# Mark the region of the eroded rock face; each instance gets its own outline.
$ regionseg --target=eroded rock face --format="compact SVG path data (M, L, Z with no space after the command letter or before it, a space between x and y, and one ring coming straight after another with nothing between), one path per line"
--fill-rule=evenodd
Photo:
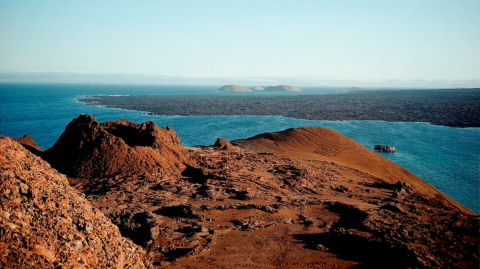
M145 251L120 235L118 228L98 210L92 207L86 199L82 198L76 190L69 186L65 176L52 169L49 164L26 150L17 143L9 138L1 136L0 142L0 268L103 268L107 267L118 268L146 268Z
M138 124L125 120L111 121L99 123L92 115L82 115L70 122L55 144L42 155L53 167L71 177L91 179L98 178L124 177L134 175L159 175L169 173L180 173L184 168L185 157L183 153L183 147L177 135L170 126L159 128L151 121Z

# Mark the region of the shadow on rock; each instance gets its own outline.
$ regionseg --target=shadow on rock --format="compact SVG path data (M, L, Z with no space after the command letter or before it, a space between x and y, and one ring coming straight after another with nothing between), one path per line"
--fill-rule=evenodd
M189 165L186 165L186 169L180 174L185 177L187 177L184 179L191 183L205 184L207 177L204 173L202 169L198 168L195 168Z
M354 206L337 202L335 202L327 207L327 209L339 215L340 216L340 220L334 224L333 228L341 227L346 229L350 229L367 230L363 223L363 222L368 216L368 214Z
M195 218L199 217L195 214L190 206L178 205L180 206L175 206L163 207L154 211L153 213L164 216L169 217Z
M147 244L152 238L151 229L152 224L151 221L151 217L147 212L143 212L132 215L128 212L123 212L116 214L110 214L109 217L118 227L120 231L122 236L130 239L136 244L145 248Z
M375 241L371 241L364 237L354 234L320 233L322 234L295 234L294 238L301 241L301 243L305 244L305 248L316 250L320 250L335 254L341 259L353 261L360 263L354 268L395 268L422 267L414 254L403 246L395 246Z
M167 261L175 261L177 258L182 257L187 255L195 249L191 248L178 248L171 251L167 252L163 254L167 259Z

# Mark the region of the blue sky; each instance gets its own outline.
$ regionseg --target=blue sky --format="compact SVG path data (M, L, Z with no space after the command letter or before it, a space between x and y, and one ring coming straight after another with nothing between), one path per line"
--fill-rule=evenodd
M389 80L400 81L468 81L474 84L480 80L480 1L260 1L77 1L14 1L0 0L0 72L11 73L102 74L137 74L141 76L170 76L186 78L292 78L316 81L331 80L381 81Z

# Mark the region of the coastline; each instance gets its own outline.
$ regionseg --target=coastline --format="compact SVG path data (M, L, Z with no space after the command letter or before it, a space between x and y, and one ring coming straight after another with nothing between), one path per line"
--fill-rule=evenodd
M311 120L345 121L356 120L377 120L391 122L426 122L431 124L462 128L471 127L480 127L480 90L457 90L399 90L377 91L361 91L342 94L304 95L286 96L249 96L189 95L146 95L112 96L98 95L81 97L76 100L92 105L98 105L138 111L145 111L157 115L174 116L172 115L191 116L236 115L281 116L292 118Z
M453 197L478 212L478 192L471 191L478 188L478 140L480 128L454 128L420 122L392 122L368 120L324 121L306 120L287 117L267 116L198 116L191 117L147 115L135 110L120 109L87 104L76 100L82 96L108 95L199 94L215 94L211 88L181 87L166 87L115 86L57 85L17 84L4 87L3 111L1 124L2 134L17 138L29 133L42 148L51 147L64 130L63 126L81 113L92 114L102 121L114 120L124 118L137 122L152 120L161 126L171 125L186 145L209 145L219 137L231 140L253 136L262 132L277 131L293 127L312 126L322 126L331 128L356 140L369 148L378 143L389 143L402 150L387 157ZM454 90L437 90L441 92ZM235 97L240 95L229 95L229 97Z
M8 185L4 203L9 209L4 218L10 224L5 243L23 251L29 247L15 242L38 242L38 238L47 236L62 250L69 247L61 235L68 234L99 233L93 214L77 214L93 207L107 217L100 229L120 233L125 244L134 244L141 258L147 256L146 262L171 268L179 264L212 265L211 261L202 258L214 256L225 260L213 265L237 264L257 254L258 238L268 247L261 251L266 265L274 256L277 265L298 261L327 265L344 264L371 267L389 267L393 260L400 267L432 267L430 260L441 267L465 262L478 267L478 215L410 172L364 147L356 141L325 127L290 128L284 131L264 133L233 143L219 138L213 146L184 148L172 127L160 128L150 121L137 124L124 119L100 123L93 116L82 114L67 125L58 144L40 154L41 161L8 137L2 137L2 157L10 170L15 171L15 178L8 173L1 173ZM36 220L27 228L17 229L18 215L23 216L22 221ZM27 194L43 192L53 193L43 200ZM81 244L97 248L96 241L88 240ZM288 255L277 262L279 251L288 251ZM324 255L334 255L335 259L324 263ZM33 141L28 138L18 142L31 145ZM63 202L61 210L49 204ZM52 174L57 175L55 187L51 184ZM45 177L31 177L32 170ZM13 256L10 263L24 261ZM141 137L153 138L146 145ZM45 220L45 209L53 218ZM65 197L78 202L66 204ZM22 197L22 203L17 203L15 197ZM274 248L280 241L282 249ZM444 249L456 255L446 255ZM357 256L344 256L354 252ZM24 208L40 208L29 211ZM101 149L92 151L92 146Z

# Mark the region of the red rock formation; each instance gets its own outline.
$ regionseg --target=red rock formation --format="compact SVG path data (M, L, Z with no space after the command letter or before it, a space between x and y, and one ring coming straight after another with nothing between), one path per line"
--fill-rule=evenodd
M227 140L222 138L218 138L214 144L213 147L223 150L231 150L236 151L234 150L239 150L239 148L234 146Z
M13 140L2 136L0 142L0 268L103 268L107 267L118 268L146 268L145 255L144 250L135 245L128 239L121 237L119 230L98 210L93 208L88 201L80 196L75 189L69 186L65 176L50 168L49 164L26 150Z
M22 137L13 139L19 143L28 150L35 154L36 155L42 155L40 154L44 152L44 149L40 148L32 138L32 137L27 134Z
M68 124L65 130L54 145L42 155L54 168L71 177L82 178L98 178L121 177L136 175L156 175L168 173L176 174L182 171L186 160L183 154L183 147L177 135L170 126L159 128L151 121L140 124L135 124L124 119L102 123L97 122L93 116L82 114Z

